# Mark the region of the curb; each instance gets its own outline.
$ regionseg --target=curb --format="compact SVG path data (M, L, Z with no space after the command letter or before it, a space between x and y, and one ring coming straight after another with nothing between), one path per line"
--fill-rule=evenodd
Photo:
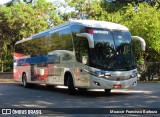
M0 77L0 83L14 83L14 79L1 79Z
M138 83L160 83L160 81L138 81Z

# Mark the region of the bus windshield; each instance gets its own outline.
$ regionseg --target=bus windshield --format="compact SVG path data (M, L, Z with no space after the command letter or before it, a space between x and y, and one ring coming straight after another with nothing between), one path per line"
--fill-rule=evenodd
M134 54L133 46L130 33L126 31L126 32L121 31L117 31L99 30L95 30L94 28L93 33L94 44L95 44L93 51L91 48L91 62L92 66L98 68L106 70L128 70L133 69L137 66L136 65Z

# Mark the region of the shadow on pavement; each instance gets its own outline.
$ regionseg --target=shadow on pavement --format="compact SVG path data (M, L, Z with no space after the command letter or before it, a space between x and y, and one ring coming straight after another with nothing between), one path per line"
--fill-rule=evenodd
M116 96L129 95L133 95L130 93L116 92L112 92L112 90L110 94L105 94L104 90L103 89L101 90L92 90L94 89L90 90L92 89L85 91L83 91L76 89L76 94L73 96L77 96L90 97L102 97L106 96L111 97ZM32 85L28 88L24 88L23 85L19 84L16 84L16 85L25 89L37 90L46 91L59 93L69 95L68 92L68 91L67 87L61 86L55 86L49 87L42 85Z

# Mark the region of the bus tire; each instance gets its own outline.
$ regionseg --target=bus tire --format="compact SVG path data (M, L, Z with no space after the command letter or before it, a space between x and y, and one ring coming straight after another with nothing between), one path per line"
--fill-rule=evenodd
M67 83L68 87L68 92L70 95L74 95L75 93L75 88L73 83L73 79L71 75L68 75L68 79Z
M27 77L25 73L23 73L22 78L22 82L24 87L27 88L29 87L29 84L27 82Z
M46 84L47 89L51 89L50 90L56 87L54 85L50 85Z
M107 95L111 93L111 89L104 89L105 93L106 95L107 93Z
M78 90L83 91L87 91L87 88L78 88Z

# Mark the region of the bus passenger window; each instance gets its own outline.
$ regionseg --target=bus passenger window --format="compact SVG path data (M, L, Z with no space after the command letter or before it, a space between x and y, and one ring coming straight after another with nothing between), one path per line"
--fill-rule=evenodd
M88 54L89 50L89 46L88 41L86 38L78 37L74 40L75 44L76 58L77 61L82 63L85 64L89 64L88 58L89 52Z

